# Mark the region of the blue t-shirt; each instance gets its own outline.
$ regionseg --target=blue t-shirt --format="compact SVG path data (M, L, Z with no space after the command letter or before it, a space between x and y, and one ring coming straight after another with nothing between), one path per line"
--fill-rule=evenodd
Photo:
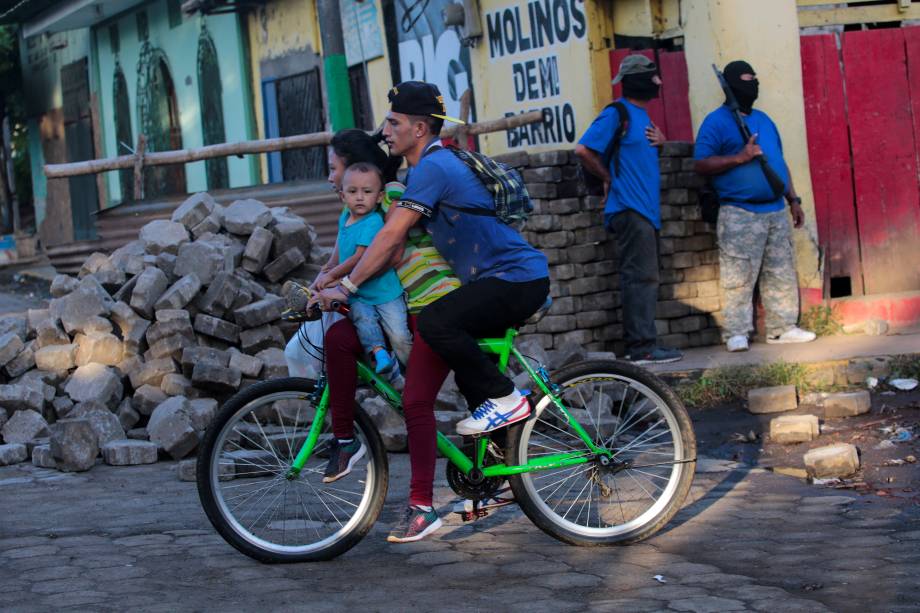
M736 206L753 213L767 213L784 209L783 195L773 200L773 191L766 179L759 161L756 159L710 178L721 203ZM745 143L728 107L723 105L709 114L700 127L695 144L695 158L699 160L714 156L728 156L738 154L744 147ZM752 134L758 134L756 143L760 145L770 165L788 188L789 178L783 155L781 138L773 121L762 111L755 109L744 120ZM770 202L761 204L745 203L752 200L766 200Z
M615 159L610 160L611 185L605 206L604 218L608 228L614 215L628 209L634 210L648 219L656 229L660 229L660 174L657 148L651 145L645 134L646 128L651 126L651 120L645 110L621 98L629 114L629 127L621 140L619 149L620 172L618 177L615 171ZM615 107L608 105L592 123L578 143L603 155L620 126L619 114Z
M355 254L357 247L365 247L369 246L378 232L384 226L383 216L377 212L373 212L350 225L346 225L350 215L348 208L340 216L338 236L339 261L343 262ZM403 294L403 288L395 271L390 268L367 280L361 284L358 291L351 299L370 305L382 304L394 300Z
M445 259L463 284L483 278L496 278L511 282L525 282L549 277L547 260L544 254L530 245L517 230L494 217L464 213L441 205L442 203L458 207L494 210L494 200L478 178L456 155L445 149L428 152L409 173L406 190L398 205L420 213L426 218L425 225L437 250Z

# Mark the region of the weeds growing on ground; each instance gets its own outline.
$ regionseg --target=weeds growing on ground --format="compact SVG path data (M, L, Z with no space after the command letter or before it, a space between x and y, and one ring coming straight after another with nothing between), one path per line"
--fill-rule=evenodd
M828 305L816 305L809 308L806 312L801 315L801 327L805 329L814 332L818 337L834 335L842 333L843 329L840 319L835 307Z
M912 355L902 355L894 356L890 362L891 374L891 378L912 378L920 380L920 355L914 354Z
M763 365L732 366L706 370L698 380L681 383L676 387L676 391L686 405L696 407L705 407L746 397L748 391L753 388L783 385L795 385L800 391L812 389L807 377L808 369L804 364L777 362Z

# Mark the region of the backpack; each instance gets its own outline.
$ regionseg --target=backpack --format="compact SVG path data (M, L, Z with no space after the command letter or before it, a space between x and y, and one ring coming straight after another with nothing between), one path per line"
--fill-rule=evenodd
M533 211L533 206L521 174L518 170L502 162L498 162L479 152L462 150L452 146L446 148L465 164L480 181L493 198L495 206L494 210L468 207L458 207L441 202L440 206L469 214L495 217L500 221L508 225L523 223Z
M619 126L603 154L601 160L603 164L604 168L608 168L612 159L615 165L614 170L615 176L619 177L620 171L620 159L619 154L622 141L629 127L629 116L628 111L622 101L617 101L608 105L606 108L612 107L616 109L619 117Z

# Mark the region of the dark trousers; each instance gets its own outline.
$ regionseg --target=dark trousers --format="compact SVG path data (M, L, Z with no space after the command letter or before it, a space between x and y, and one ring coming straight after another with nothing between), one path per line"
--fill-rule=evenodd
M609 225L618 243L620 263L620 285L624 332L627 354L643 353L655 349L657 336L655 324L655 314L658 295L659 271L658 230L642 215L630 209L614 215Z
M507 328L520 324L541 307L549 292L549 278L526 282L509 282L494 278L485 278L464 285L424 308L418 317L418 330L424 340L453 369L458 388L465 397L471 411L488 398L496 398L508 395L515 389L512 381L500 373L493 359L481 351L477 342L478 338L503 336Z

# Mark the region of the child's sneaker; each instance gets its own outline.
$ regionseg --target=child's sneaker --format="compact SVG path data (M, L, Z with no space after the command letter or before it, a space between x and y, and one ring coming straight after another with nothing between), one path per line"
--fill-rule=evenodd
M419 506L409 506L405 511L403 517L390 532L387 538L387 542L398 543L403 543L421 540L441 527L442 521L432 507L427 509Z
M473 412L472 416L458 422L456 429L457 433L463 435L472 435L492 431L512 424L518 421L525 419L530 415L531 409L527 398L516 389L507 396L496 399L487 399Z
M374 358L376 363L375 372L378 374L389 373L393 370L397 363L395 359L384 349L379 349L374 352Z
M356 463L362 458L366 451L366 447L356 438L344 445L336 439L333 439L330 450L329 462L324 473L323 483L331 483L349 474Z

